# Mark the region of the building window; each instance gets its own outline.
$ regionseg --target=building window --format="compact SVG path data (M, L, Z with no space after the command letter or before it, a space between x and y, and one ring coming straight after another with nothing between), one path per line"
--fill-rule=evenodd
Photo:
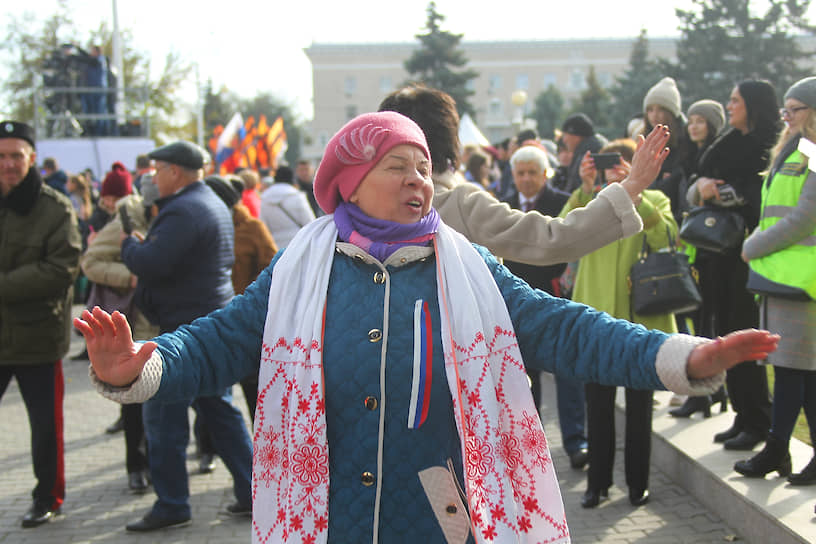
M569 88L573 90L583 90L586 86L586 78L583 70L579 68L575 68L570 73L569 84Z
M488 83L489 87L488 88L488 92L492 94L493 93L501 90L502 86L502 76L493 74L489 76Z
M347 76L345 79L344 86L345 92L347 96L351 96L356 92L357 84L357 80L356 76Z
M475 89L476 79L474 78L469 80L465 83L465 87L468 91L472 91L475 92Z
M491 116L501 116L503 107L502 101L498 98L494 98L490 100L488 108L489 114Z
M380 76L380 91L384 93L390 93L393 89L393 85L391 76Z
M321 149L325 149L328 143L329 139L329 134L325 131L321 131L318 136L318 144L320 148Z
M544 73L542 80L542 88L546 89L551 86L557 86L557 78L556 74L552 73Z
M516 90L525 90L529 89L529 78L527 74L518 74L516 77Z
M346 120L348 121L354 118L358 115L358 107L355 105L347 105L345 108Z
M597 74L597 78L600 85L604 88L610 88L613 83L612 78L612 74L608 72L601 72Z

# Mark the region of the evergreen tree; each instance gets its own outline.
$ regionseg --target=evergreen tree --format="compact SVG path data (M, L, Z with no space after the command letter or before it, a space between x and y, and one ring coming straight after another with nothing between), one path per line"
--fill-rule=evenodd
M546 138L550 139L554 138L554 130L559 127L563 119L564 105L564 99L560 92L555 86L551 84L535 98L533 111L530 113L530 117L536 121L537 129L542 138Z
M687 10L677 9L676 13L681 22L681 37L678 44L676 64L667 66L678 81L685 105L702 98L711 98L725 102L734 84L746 78L768 79L781 92L798 79L808 74L798 64L811 54L802 50L796 33L813 32L804 16L811 0L767 0L768 7L762 14L751 13L748 0L693 0L694 8Z
M624 134L628 121L637 114L643 114L642 102L648 90L664 76L659 61L649 59L649 46L646 29L642 29L631 50L629 62L629 67L622 76L616 77L616 81L610 93L614 102L614 107L611 111L611 121L613 129L608 135Z
M460 115L466 113L474 114L474 109L468 100L475 93L468 88L468 83L479 75L474 70L466 69L456 70L466 66L468 61L464 54L458 47L463 35L442 30L440 24L446 18L437 11L435 2L431 1L427 8L426 33L415 35L422 45L404 63L405 69L413 76L413 80L444 91L451 95L456 102Z
M600 85L596 75L594 66L590 66L589 73L587 77L587 87L580 95L578 100L574 102L571 109L575 113L581 112L585 114L592 120L596 131L604 135L616 134L616 132L611 122L610 113L613 109L612 104L612 99L610 93Z

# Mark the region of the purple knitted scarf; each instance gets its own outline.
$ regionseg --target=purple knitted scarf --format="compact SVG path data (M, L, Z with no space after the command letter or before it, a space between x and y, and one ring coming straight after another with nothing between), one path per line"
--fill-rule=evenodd
M334 220L341 240L354 244L382 262L399 248L414 245L426 245L437 231L440 219L436 210L431 208L430 212L416 223L404 224L373 218L364 213L358 206L342 201L334 212Z

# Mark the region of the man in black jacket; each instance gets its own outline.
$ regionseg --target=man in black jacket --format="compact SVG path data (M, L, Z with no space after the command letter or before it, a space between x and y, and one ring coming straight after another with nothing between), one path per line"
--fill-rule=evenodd
M525 211L536 211L542 214L555 217L559 215L570 195L564 192L549 186L548 179L553 174L546 151L536 145L524 145L513 154L510 160L514 183L518 191L508 202L511 207ZM556 377L557 404L564 448L569 456L572 468L582 469L588 459L587 441L585 431L585 411L584 388L582 383L562 377ZM505 264L514 274L523 279L532 287L542 290L554 296L560 296L559 279L565 268L565 264L542 266L529 265L505 260ZM541 398L540 373L535 372L530 374L531 386L536 407L540 407Z
M4 121L0 125L0 339L0 397L4 393L12 377L16 378L30 420L33 464L37 485L33 491L33 503L21 522L24 528L36 527L48 521L59 512L65 496L65 483L63 447L63 401L64 385L61 361L70 343L70 319L73 283L78 273L81 244L76 215L69 199L44 183L37 170L33 128L23 123Z

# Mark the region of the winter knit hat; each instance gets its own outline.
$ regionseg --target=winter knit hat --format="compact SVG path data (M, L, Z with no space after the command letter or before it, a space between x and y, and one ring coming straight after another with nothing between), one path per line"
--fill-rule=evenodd
M583 137L590 137L594 135L594 127L590 118L586 115L582 113L577 113L567 117L562 125L562 132Z
M424 134L418 125L407 117L395 112L387 111L360 115L349 122L336 133L328 143L322 160L316 173L313 186L316 199L321 208L327 213L333 213L340 201L347 201L368 173L390 149L398 145L405 144L415 145L421 149L426 157L430 160L430 155Z
M122 163L118 161L113 163L111 171L107 174L103 182L101 190L101 196L113 196L121 198L132 193L132 180L131 175Z
M240 200L241 195L229 180L219 175L210 175L203 180L221 199L230 209Z
M652 87L647 93L643 102L643 110L646 111L649 105L657 105L662 107L674 115L674 117L680 117L681 113L681 99L680 94L674 79L670 77L665 77Z
M689 108L687 114L689 118L693 115L698 115L704 118L712 127L714 135L719 134L725 123L725 114L723 106L717 101L707 99L703 99L692 104Z
M816 76L812 76L800 80L792 85L785 94L784 99L792 98L798 100L811 108L816 109Z

